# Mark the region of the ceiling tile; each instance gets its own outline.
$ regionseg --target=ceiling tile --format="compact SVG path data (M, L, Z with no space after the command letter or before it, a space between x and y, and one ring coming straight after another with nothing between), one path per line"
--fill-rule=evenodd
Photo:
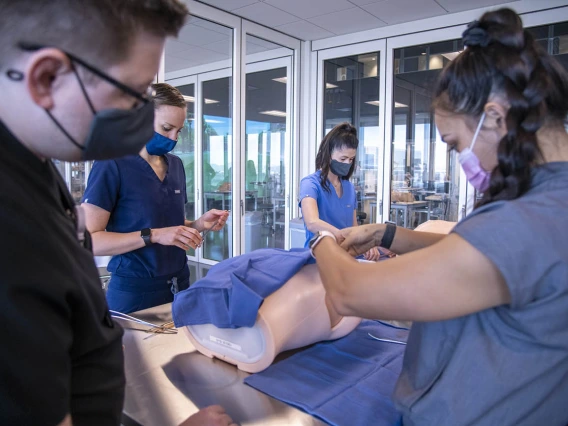
M300 21L284 25L277 27L277 29L294 37L298 38L302 40L316 40L333 36L334 34L309 22L305 21Z
M173 53L181 52L190 48L192 46L191 45L181 42L171 38L167 38L166 40L165 49L165 54L167 55Z
M167 57L174 57L186 60L191 62L194 66L198 64L217 62L222 60L229 59L230 55L221 54L221 53L210 50L203 47L195 46L189 46L189 49L182 52L170 53Z
M347 0L354 4L359 6L373 3L377 3L384 0Z
M433 0L385 0L380 2L367 5L361 7L388 24L392 24L403 23L447 14L446 10Z
M206 49L216 51L214 52L220 53L227 56L227 57L231 57L232 55L232 43L225 41L219 41L221 42L217 42L204 45L202 47Z
M469 0L436 0L438 4L451 13L480 8L494 6L501 4L513 2L519 0L477 0L473 1Z
M264 47L266 50L270 50L282 48L282 46L272 42L247 34L247 43L253 43L260 46Z
M190 61L183 59L166 55L165 60L165 72L170 72L175 71L186 68L191 68L192 64Z
M209 42L215 42L225 40L230 40L231 37L216 31L212 31L196 25L191 23L184 26L180 32L177 40L184 43L195 45L199 45L203 44L203 40L207 40Z
M367 12L357 7L339 12L336 12L308 19L311 22L327 30L336 34L346 34L381 27L386 25L384 22Z
M247 41L246 48L246 54L248 55L266 51L270 50L263 46L253 43Z
M203 3L205 3L218 8L230 11L236 9L251 5L259 2L263 0L197 0Z
M209 21L199 18L194 19L196 20L191 20L191 24L203 28L223 34L227 36L232 36L232 32L233 32L232 28L227 27L214 22Z
M346 9L352 8L353 6L349 1L345 0L264 0L265 3L269 4L300 18L305 19Z
M237 9L232 12L250 20L264 25L270 27L279 26L300 20L298 18L288 13L267 4L262 3L258 3L253 5Z

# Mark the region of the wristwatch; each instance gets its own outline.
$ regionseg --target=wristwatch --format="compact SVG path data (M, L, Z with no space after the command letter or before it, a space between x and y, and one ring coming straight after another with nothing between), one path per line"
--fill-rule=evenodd
M145 246L148 246L152 244L151 239L151 229L149 228L144 228L143 230L142 228L140 235L143 240L144 240Z
M336 238L334 234L328 231L318 231L310 240L308 244L312 257L316 258L313 251L318 243L325 237L332 237L335 242Z

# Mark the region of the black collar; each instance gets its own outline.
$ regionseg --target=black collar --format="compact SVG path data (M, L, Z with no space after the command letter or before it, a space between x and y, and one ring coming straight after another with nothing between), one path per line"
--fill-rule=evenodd
M8 168L21 175L13 176L15 178L23 179L37 190L41 197L47 197L55 201L67 211L74 211L74 202L69 192L63 179L50 159L41 160L18 140L0 119L0 168L2 163L7 164Z
M2 121L0 119L0 144L2 151L2 157L11 161L25 164L26 167L42 174L48 169L47 160L43 161L34 154L18 140Z

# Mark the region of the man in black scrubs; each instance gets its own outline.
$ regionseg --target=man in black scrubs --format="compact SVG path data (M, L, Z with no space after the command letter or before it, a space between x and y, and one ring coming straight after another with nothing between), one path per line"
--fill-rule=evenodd
M186 7L177 0L0 0L0 223L2 227L0 243L0 425L119 425L125 386L121 338L122 330L110 317L90 249L90 236L81 227L81 215L50 159L73 161L102 159L137 153L153 134L153 107L147 90L157 72L166 36L176 36L188 15ZM185 425L228 425L232 422L220 407L211 407L186 420Z

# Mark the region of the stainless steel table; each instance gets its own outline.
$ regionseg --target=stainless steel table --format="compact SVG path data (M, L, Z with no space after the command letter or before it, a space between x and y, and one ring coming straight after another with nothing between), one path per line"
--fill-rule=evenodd
M390 208L396 212L400 210L403 212L403 227L408 229L408 225L412 225L411 221L412 217L412 213L420 209L427 208L429 204L427 201L414 201L412 202L392 202ZM430 212L428 209L427 214L427 220L431 219L430 218ZM396 216L395 217L395 223L398 222Z
M126 390L124 413L144 426L175 426L205 406L217 404L222 405L236 422L243 426L320 426L326 424L311 416L259 392L243 383L248 374L239 370L234 366L219 360L207 358L196 351L194 347L181 330L176 334L151 334L143 332L146 327L118 320L125 329L125 333L123 341L125 354ZM167 304L136 313L132 315L159 325L171 320L171 305Z

